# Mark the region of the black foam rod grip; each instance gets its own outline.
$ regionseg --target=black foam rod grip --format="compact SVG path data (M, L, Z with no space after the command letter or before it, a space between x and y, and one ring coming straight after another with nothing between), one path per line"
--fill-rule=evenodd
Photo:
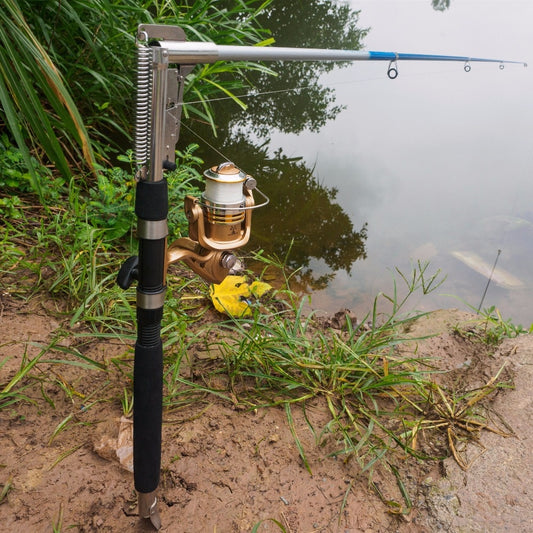
M162 401L163 355L162 343L159 338L159 341L149 346L144 346L137 341L135 348L134 373L134 414L133 437L134 477L135 487L138 492L147 493L154 491L158 486L160 477L161 451Z

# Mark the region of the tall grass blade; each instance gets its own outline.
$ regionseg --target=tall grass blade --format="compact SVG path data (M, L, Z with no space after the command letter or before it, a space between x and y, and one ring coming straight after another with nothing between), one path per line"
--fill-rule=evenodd
M19 117L23 117L23 124L31 135L35 136L49 157L65 177L70 177L70 169L65 154L65 150L80 147L82 159L93 169L96 163L85 125L65 83L56 66L29 26L16 0L5 0L4 7L0 12L0 38L3 44L0 50L0 76L3 80L0 87L0 100L6 112L8 123L18 145L27 160L27 144L16 132L19 128ZM34 181L35 192L42 196L42 187ZM63 149L59 143L59 137L69 140ZM44 102L41 98L42 93L45 97ZM16 117L12 114L18 112Z
M297 448L304 465L309 474L313 475L305 453L305 451L297 434L291 409L290 403L286 401L285 406L285 410L288 422L289 428L294 439Z

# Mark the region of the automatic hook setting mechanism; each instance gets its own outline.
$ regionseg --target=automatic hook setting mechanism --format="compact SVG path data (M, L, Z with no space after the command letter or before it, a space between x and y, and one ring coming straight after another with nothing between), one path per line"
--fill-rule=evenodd
M178 140L185 79L197 64L225 61L354 61L362 60L389 61L388 74L393 80L398 74L397 61L403 60L464 62L466 71L470 70L470 62L490 62L503 64L519 62L467 57L339 50L217 45L210 42L186 42L184 30L176 26L143 24L138 27L137 44L137 109L135 133L135 155L138 165L135 211L137 218L138 255L131 257L123 264L117 277L118 286L126 289L137 280L137 336L134 359L134 404L133 427L134 480L140 516L151 521L156 530L161 528L156 492L159 484L161 459L163 352L160 333L166 289L165 280L168 265L180 260L209 282L221 282L236 264L236 258L232 251L246 244L250 236L252 209L268 204L268 199L257 190L255 180L228 161L205 171L206 188L200 199L185 197L185 210L189 223L189 237L178 239L167 248L168 189L163 171L176 169L175 152ZM253 189L264 197L263 203L255 206Z

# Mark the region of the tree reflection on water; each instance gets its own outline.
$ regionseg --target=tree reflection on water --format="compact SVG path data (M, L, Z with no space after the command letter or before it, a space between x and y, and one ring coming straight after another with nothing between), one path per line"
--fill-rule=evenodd
M287 265L292 269L301 269L298 276L301 282L315 290L325 287L334 274L314 275L310 267L311 259L322 259L331 271L343 270L349 273L355 260L366 258L365 243L367 236L367 225L356 231L350 218L336 201L337 189L322 186L302 158L287 157L281 148L269 156L267 144L256 146L243 136L233 138L232 151L239 155L239 165L258 180L259 187L270 199L268 206L254 212L251 245L281 257L287 256Z
M216 151L202 143L200 155L209 166L219 163L222 153L244 171L256 177L260 188L271 200L267 207L254 212L251 245L281 257L287 257L287 267L299 270L298 279L304 290L324 289L338 270L349 272L355 260L366 258L365 243L367 236L367 224L356 231L350 218L336 201L337 190L323 186L303 159L299 157L288 157L281 148L270 146L269 135L274 130L290 133L298 133L305 130L318 131L326 122L335 118L342 108L335 105L334 89L320 85L320 75L346 63L320 62L285 62L268 65L278 72L278 77L273 77L260 72L247 73L247 78L256 93L277 93L246 99L249 108L243 111L232 103L214 103L217 128L216 138L208 126L191 121L186 125L209 142ZM287 3L273 2L259 20L263 27L269 29L275 41L275 46L293 46L317 48L359 49L368 30L358 28L358 12L351 9L348 5L329 0ZM328 267L329 273L314 273L311 260L322 260ZM199 141L183 129L182 143Z

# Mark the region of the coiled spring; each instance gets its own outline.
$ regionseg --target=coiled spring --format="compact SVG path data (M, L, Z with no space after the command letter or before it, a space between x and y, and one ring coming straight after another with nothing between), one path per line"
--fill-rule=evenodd
M143 166L148 161L151 132L151 102L152 68L152 48L140 44L137 49L137 89L136 112L135 139L135 157L139 166Z

